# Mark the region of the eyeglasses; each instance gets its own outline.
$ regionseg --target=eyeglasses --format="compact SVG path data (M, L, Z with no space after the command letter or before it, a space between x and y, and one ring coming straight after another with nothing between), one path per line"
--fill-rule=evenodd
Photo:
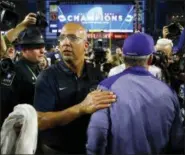
M70 34L68 35L60 35L59 37L59 41L64 41L67 37L69 41L73 42L78 43L83 40L85 39L75 36L77 35Z

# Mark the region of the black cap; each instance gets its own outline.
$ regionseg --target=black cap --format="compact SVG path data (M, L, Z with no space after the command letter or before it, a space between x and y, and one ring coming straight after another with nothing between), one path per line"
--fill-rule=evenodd
M32 48L37 47L44 46L45 42L44 41L43 35L42 35L40 30L36 27L30 27L28 28L24 31L23 32L22 36L20 38L19 44L23 47Z

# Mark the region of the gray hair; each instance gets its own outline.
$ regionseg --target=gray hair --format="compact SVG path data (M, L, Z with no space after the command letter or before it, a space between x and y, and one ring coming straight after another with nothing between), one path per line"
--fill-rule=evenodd
M173 43L172 40L164 38L160 39L158 39L156 45L164 47L164 46L171 45L169 46L173 47Z
M146 55L148 56L124 56L124 63L130 66L145 66L147 62L147 61L151 55Z

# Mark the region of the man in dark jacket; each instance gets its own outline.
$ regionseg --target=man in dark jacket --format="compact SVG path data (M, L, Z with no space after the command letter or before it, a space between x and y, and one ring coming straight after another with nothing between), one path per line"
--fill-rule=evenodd
M60 154L85 154L86 131L89 120L90 114L100 109L104 108L109 107L111 103L115 101L115 96L111 92L107 91L103 91L95 90L98 83L102 80L100 72L94 68L94 66L85 62L85 51L88 47L87 37L87 33L83 26L77 23L68 23L63 27L59 38L60 42L60 50L62 57L61 61L45 70L40 74L36 83L36 90L35 94L34 105L38 113L38 117L39 129L42 130L41 135L41 140L43 144L43 149L44 153L49 154L59 153Z
M20 42L22 50L22 57L17 63L13 65L11 70L4 74L3 78L1 80L1 94L2 96L1 101L2 118L1 122L3 122L6 117L7 117L9 113L13 111L13 107L17 105L22 103L33 104L34 93L35 89L35 83L37 79L37 77L40 71L38 65L44 55L44 40L42 35L38 28L34 27L30 27L32 28L27 28L24 32Z

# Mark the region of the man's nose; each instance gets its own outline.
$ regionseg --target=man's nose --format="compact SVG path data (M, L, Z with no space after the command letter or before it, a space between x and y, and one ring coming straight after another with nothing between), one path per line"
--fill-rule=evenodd
M43 48L40 49L40 53L43 54L44 54L45 50L44 46Z
M63 40L64 44L70 44L70 39L67 37L65 37L64 42Z

